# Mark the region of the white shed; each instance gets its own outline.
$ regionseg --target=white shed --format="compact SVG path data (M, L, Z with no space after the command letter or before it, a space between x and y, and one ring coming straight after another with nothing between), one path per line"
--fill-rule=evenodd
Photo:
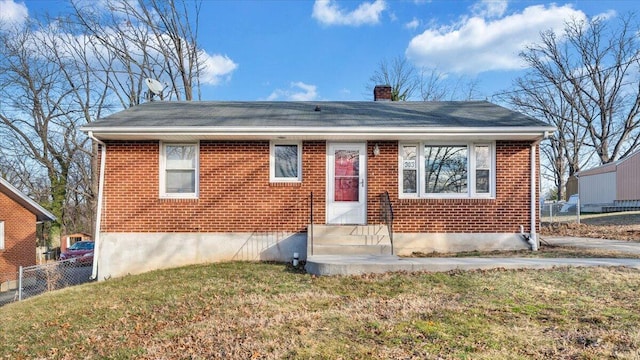
M578 173L580 202L584 206L583 211L607 211L624 210L631 207L636 208L640 208L640 150L623 159L587 170Z

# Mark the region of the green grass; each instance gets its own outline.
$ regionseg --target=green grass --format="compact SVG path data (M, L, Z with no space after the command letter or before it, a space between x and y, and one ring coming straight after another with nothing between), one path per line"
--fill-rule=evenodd
M131 276L60 290L0 308L0 358L19 359L47 358L58 359L206 359L215 358L238 359L258 358L267 359L388 359L392 358L499 359L561 358L592 359L610 358L635 359L640 357L640 301L640 271L622 268L567 268L548 270L505 270L410 274L398 273L349 277L317 277L292 271L282 264L236 262L186 267Z

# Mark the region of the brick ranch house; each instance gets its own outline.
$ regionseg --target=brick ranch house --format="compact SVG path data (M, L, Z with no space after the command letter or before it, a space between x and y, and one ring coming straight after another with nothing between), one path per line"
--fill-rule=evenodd
M85 126L83 130L101 145L101 173L94 273L99 279L193 263L233 260L291 260L295 251L302 258L316 254L379 253L446 252L479 249L508 249L537 248L538 142L555 129L535 119L487 102L390 102L390 87L375 88L372 102L150 102L127 109ZM394 216L393 222L380 219L390 203Z
M36 226L38 222L55 221L55 216L18 190L4 179L0 177L0 276L0 282L6 280L14 280L20 266L31 266L36 264Z

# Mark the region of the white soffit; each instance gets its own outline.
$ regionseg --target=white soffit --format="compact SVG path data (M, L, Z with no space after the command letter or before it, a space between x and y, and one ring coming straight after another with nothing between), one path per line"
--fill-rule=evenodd
M101 129L92 129L88 126L87 131L93 131L94 136L102 140L168 140L172 141L197 140L262 140L283 139L316 140L396 140L404 141L425 140L470 139L493 140L538 140L544 138L552 128L441 128L436 129L394 128L363 129L343 128L315 128L311 129L287 128L239 129L238 128L220 129L164 129L160 128L138 129L117 128Z

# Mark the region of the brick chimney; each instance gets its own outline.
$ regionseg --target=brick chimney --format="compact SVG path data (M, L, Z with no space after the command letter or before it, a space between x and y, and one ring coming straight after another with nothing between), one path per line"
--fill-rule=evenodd
M374 101L392 101L392 93L391 89L392 89L390 85L376 85L374 89Z

